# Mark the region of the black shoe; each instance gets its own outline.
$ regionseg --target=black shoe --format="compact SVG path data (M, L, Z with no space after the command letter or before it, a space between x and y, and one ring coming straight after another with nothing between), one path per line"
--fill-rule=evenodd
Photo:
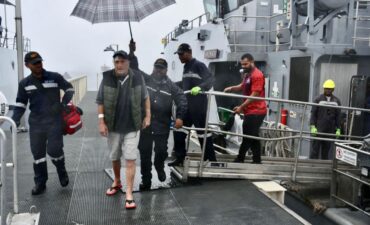
M262 162L260 161L252 161L252 164L262 164Z
M140 191L149 191L151 188L151 183L142 183L144 182L140 183L139 188Z
M168 163L168 166L172 167L177 166L183 166L183 161L185 161L177 158L171 162Z
M34 188L32 189L31 194L34 195L39 195L45 192L46 188L46 185L44 184L36 184Z
M157 170L158 177L159 181L164 182L166 179L166 174L164 170L162 168L161 170Z
M68 186L69 182L69 178L67 172L65 171L64 173L60 173L62 174L57 176L59 176L60 183L62 187L64 187Z
M232 161L235 163L244 163L244 160L237 158L236 158Z

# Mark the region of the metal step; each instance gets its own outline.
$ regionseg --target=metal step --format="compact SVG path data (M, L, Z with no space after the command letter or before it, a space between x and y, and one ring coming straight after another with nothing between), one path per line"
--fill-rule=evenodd
M295 159L291 158L262 157L262 164L240 163L231 162L236 156L222 155L218 156L218 162L204 162L202 170L200 170L200 159L201 155L198 153L189 153L184 162L184 167L179 167L171 168L171 171L181 180L186 181L188 177L219 178L241 179L264 180L291 180L292 178L295 165ZM295 181L300 182L330 182L332 175L332 160L302 160L298 160ZM348 165L341 164L340 167L346 168ZM246 161L251 160L251 158L247 157Z

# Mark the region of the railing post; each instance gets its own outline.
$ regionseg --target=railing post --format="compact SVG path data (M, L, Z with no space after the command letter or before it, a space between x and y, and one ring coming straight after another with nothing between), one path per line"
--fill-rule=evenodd
M6 167L5 158L5 145L6 137L4 132L0 127L0 152L1 170L1 198L0 196L1 200L1 225L5 225L6 220L5 209L5 187L6 189L5 180L5 171Z
M335 148L333 152L332 169L332 176L330 188L330 207L335 207L336 205L336 200L334 196L336 196L337 190L337 175L336 171L337 167L336 153L336 149Z
M208 130L209 118L211 102L211 94L209 93L207 93L207 107L206 116L205 127L203 135L203 139L202 154L200 161L199 170L198 176L200 177L202 176L203 168L204 157L206 148L207 138Z
M12 131L12 144L13 170L13 190L14 188L13 195L13 200L14 204L13 207L14 213L18 213L19 212L18 201L18 170L17 151L17 127L14 121L8 117L0 116L0 120L4 120L8 121L11 125ZM2 168L1 173L4 169L5 172L5 165L2 165ZM1 182L5 181L1 177L2 181ZM2 161L3 159L5 164L5 160L3 157ZM5 187L4 182L3 185Z
M350 123L349 134L348 132L349 139L347 140L351 140L351 137L350 136L352 135L353 125L355 113L355 110L352 110L351 118Z
M295 183L296 180L297 170L299 156L301 149L303 133L303 129L304 125L305 116L307 108L307 104L304 105L303 113L301 121L300 133L299 138L298 147L295 158L295 162L293 170L292 179Z

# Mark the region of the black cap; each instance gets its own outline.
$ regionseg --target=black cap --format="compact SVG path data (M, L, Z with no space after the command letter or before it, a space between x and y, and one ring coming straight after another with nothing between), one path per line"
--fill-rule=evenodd
M118 56L123 57L121 58L128 59L129 58L127 53L125 51L121 50L118 50L120 51L116 51L113 55L113 58L116 58Z
M186 43L182 43L181 46L180 44L177 50L174 54L182 54L186 52L191 52L192 50L190 45Z
M34 51L30 51L32 52L28 52L25 56L25 60L24 58L25 63L35 64L39 62L43 61L43 60L39 53Z
M161 69L166 69L168 68L168 64L166 60L162 58L160 58L156 60L154 64L154 67L163 68Z

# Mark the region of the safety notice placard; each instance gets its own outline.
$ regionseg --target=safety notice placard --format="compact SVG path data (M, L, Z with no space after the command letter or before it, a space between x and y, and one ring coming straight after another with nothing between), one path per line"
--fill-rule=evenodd
M350 151L346 149L340 147L336 147L336 159L337 159L352 165L357 166L357 153L355 152Z

